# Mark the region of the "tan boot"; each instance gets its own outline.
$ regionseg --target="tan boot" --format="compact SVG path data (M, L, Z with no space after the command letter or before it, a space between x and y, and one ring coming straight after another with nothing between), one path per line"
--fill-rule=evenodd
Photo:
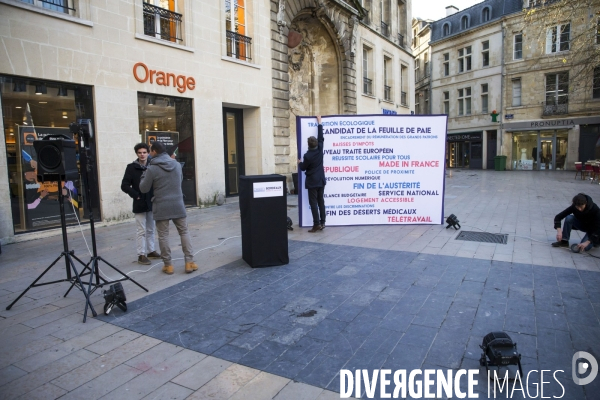
M171 265L164 265L162 269L162 272L166 273L164 274L172 275L174 272L173 266Z
M190 273L197 270L198 268L197 264L194 262L187 262L185 265L185 271L186 273Z

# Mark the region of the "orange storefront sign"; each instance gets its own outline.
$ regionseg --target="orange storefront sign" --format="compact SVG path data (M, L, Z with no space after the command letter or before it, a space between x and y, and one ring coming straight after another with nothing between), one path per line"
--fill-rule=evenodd
M155 83L162 86L172 86L177 88L178 92L183 93L188 89L193 91L195 88L195 79L192 77L187 77L183 75L177 75L170 73L149 69L143 62L138 62L133 67L133 74L136 80L141 83L148 82L152 84Z

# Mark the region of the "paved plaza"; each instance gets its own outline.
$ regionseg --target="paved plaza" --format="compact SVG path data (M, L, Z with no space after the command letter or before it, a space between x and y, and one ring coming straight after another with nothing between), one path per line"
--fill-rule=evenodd
M32 288L10 311L4 310L62 251L62 238L55 235L3 246L0 265L0 396L9 399L59 398L322 399L339 399L340 369L443 369L479 369L480 343L488 331L506 331L519 346L524 372L546 370L544 395L573 399L596 399L600 388L600 377L585 387L573 383L571 360L575 351L586 351L600 360L600 259L549 247L555 237L552 217L567 206L575 193L584 192L600 203L600 185L573 178L574 173L554 171L536 172L448 171L446 175L445 215L456 214L464 231L508 234L507 245L455 240L458 232L440 225L332 227L313 235L298 227L289 232L290 265L252 270L241 258L239 208L235 201L221 207L189 210L189 222L197 253L198 272L185 275L182 260L175 261L175 275L165 276L158 265L152 268L135 263L134 223L105 224L97 229L99 254L151 290L148 294L130 282L123 283L128 299L128 312L117 310L82 323L84 300L80 291L64 296L68 283ZM69 243L79 257L88 260L86 245L78 228L70 230ZM529 397L514 391L512 398L533 398L540 373L530 373ZM488 399L488 386L482 369L475 392ZM296 196L288 196L288 216L298 221ZM46 280L64 278L64 264L51 269ZM96 310L101 314L104 301L99 290L91 296ZM103 274L114 279L119 274L102 265ZM171 245L179 242L173 227ZM175 256L181 256L180 246L173 246ZM600 249L590 252L600 257Z

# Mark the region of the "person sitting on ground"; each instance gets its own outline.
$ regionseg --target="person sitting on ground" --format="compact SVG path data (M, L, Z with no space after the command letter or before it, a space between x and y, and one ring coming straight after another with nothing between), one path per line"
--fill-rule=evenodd
M600 245L600 209L592 200L590 196L581 193L572 198L572 205L555 216L554 221L554 227L557 231L557 242L552 243L552 247L569 247L570 234L572 229L579 230L586 233L578 246L580 251L588 251L595 246ZM560 224L563 218L565 219L562 230Z

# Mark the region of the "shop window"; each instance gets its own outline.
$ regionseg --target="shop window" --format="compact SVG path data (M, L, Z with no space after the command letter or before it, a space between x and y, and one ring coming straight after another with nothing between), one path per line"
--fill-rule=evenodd
M522 33L521 33L514 35L513 46L513 58L514 60L521 59L523 58L522 49Z
M179 161L182 166L183 177L182 188L185 205L197 205L195 183L195 162L192 103L191 99L144 93L138 93L139 141L150 144L154 141L160 141L164 143L170 156Z
M481 101L482 113L486 115L489 111L488 110L488 84L482 84L481 87Z
M443 104L444 114L449 115L449 108L450 110L449 103L449 92L447 91L442 93L444 98Z
M246 62L252 60L252 38L248 36L246 16L246 0L225 0L226 28L227 56L236 58Z
M471 46L466 47L458 50L458 58L459 72L471 71Z
M58 182L40 182L37 178L37 156L33 147L33 142L52 134L63 134L75 140L80 140L70 132L69 124L80 119L90 119L94 122L92 92L92 88L88 86L5 76L0 75L2 110L4 122L9 188L13 225L15 233L51 228L60 227L60 210L58 200ZM79 179L62 183L62 191L65 196L66 219L68 224L74 224L88 217L84 204L87 200L85 186ZM96 216L100 216L97 169L94 165L89 176L92 205ZM95 142L89 143L91 151L95 153Z
M525 132L523 133L517 133L513 134L512 165L512 170L531 170L538 169L538 136L537 132Z
M489 66L489 41L486 41L482 42L482 66L485 67Z
M144 34L151 37L181 44L183 40L182 29L182 24L183 18L182 14L176 12L176 4L175 0L148 0L143 2L143 10Z
M521 79L513 79L512 82L512 106L521 106Z
M449 53L446 53L442 55L444 60L443 65L444 76L449 76Z
M570 23L565 24L561 24L551 27L547 28L546 39L546 54L556 53L557 52L568 51L570 48Z
M600 99L600 67L595 67L593 73L593 96L591 96L595 99Z

